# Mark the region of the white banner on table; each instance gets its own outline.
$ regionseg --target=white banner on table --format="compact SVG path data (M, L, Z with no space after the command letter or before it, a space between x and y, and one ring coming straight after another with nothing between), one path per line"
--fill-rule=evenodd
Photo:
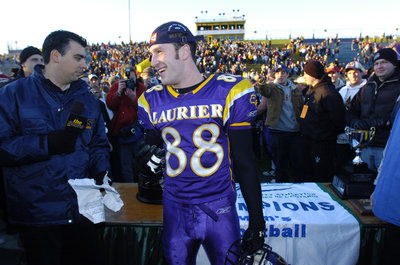
M271 246L273 251L282 256L289 264L296 265L353 265L357 263L360 244L360 235L359 224L355 217L334 200L315 183L303 183L299 184L283 183L261 183L263 198L263 210L266 223L265 242ZM237 207L241 229L243 234L248 225L248 214L247 209L238 184L237 187L238 196Z

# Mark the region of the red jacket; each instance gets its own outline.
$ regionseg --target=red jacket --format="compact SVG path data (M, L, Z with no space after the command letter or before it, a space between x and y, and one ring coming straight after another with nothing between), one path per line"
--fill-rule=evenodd
M147 89L143 83L138 82L139 86L139 90L136 94L137 96L133 104L130 98L123 93L120 97L116 93L118 89L118 82L115 82L111 87L109 92L106 98L106 103L108 108L113 111L113 118L111 122L111 135L116 137L119 133L121 128L127 126L132 125L135 120L137 113L138 108L137 103L138 99L143 92Z

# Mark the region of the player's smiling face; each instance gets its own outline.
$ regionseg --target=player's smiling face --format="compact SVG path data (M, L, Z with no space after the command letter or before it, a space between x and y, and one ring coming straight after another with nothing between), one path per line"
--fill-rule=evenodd
M170 85L174 87L177 87L181 81L182 77L183 68L182 70L183 65L180 59L179 60L178 52L173 44L168 43L166 44L155 44L150 47L151 60L151 64L158 72L161 78L162 83L165 85Z

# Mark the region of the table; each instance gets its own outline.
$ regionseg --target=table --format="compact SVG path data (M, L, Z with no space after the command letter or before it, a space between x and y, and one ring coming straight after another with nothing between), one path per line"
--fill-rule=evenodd
M114 183L113 186L119 193L124 204L121 210L117 212L113 212L107 209L106 210L106 223L117 224L124 224L147 225L162 225L163 219L162 215L163 209L162 205L148 204L140 202L136 198L136 193L138 192L138 188L137 183Z
M163 258L162 244L161 240L162 232L162 205L157 205L142 203L136 199L136 194L138 190L137 184L133 183L114 183L113 185L119 193L124 203L124 205L120 211L114 213L106 208L106 222L99 227L99 240L101 243L104 254L105 264L114 265L157 265L166 264Z
M123 207L120 211L115 213L106 209L106 222L99 227L99 239L103 246L106 264L114 265L147 264L156 265L165 264L162 252L162 244L161 240L162 232L162 205L145 204L136 199L137 188L137 184L133 183L114 183L113 185L119 192L124 203ZM385 230L385 222L372 215L361 215L357 211L348 201L342 200L329 188L328 184L320 185L346 208L350 210L359 221L361 235L360 253L358 265L378 265L382 254L384 234Z
M351 203L347 200L341 200L334 192L329 186L329 184L325 183L323 185L329 193L333 196L352 212L360 222L360 239L361 237L359 259L357 265L379 265L382 255L386 222L378 218L373 215L361 215Z

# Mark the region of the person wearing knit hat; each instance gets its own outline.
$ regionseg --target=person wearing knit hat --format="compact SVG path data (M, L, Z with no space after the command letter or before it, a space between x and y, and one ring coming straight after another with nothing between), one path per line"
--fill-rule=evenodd
M44 65L43 59L41 51L37 48L32 46L29 46L24 49L21 52L19 57L19 61L21 66L22 73L24 77L29 76L33 73L34 66L38 64Z
M374 62L380 59L384 59L390 62L394 65L396 66L398 62L397 55L395 51L391 48L383 48L375 53L373 59Z
M304 72L308 75L315 78L316 79L320 79L326 74L324 68L324 67L319 61L315 60L310 60L312 61L307 62L304 67Z
M352 101L346 116L347 124L352 128L359 130L368 130L373 126L375 129L375 135L371 142L361 152L361 158L367 163L369 168L377 172L383 156L383 150L389 137L392 121L391 117L396 114L398 107L397 99L400 95L400 70L398 66L397 53L392 48L385 48L376 52L373 57L374 63L374 72L369 79L366 85L360 89Z
M397 67L398 63L396 52L390 48L383 48L375 53L373 57L374 64L373 68L374 72L367 81L366 85L362 87L352 100L350 105L346 114L346 121L348 126L357 130L370 130L373 126L375 129L375 134L373 138L361 152L361 157L363 161L367 163L370 169L377 172L383 156L383 151L386 145L391 129L394 117L399 107L398 99L400 95L400 69Z
M374 54L373 60L374 64L374 69L375 75L381 80L379 81L383 81L389 77L393 74L398 64L397 55L395 51L393 49L389 48L383 48Z
M24 49L20 53L19 57L20 69L19 67L15 68L15 72L13 71L15 74L11 79L7 80L4 82L0 82L0 88L9 84L21 78L31 76L34 70L34 67L38 64L44 65L43 58L41 54L41 52L38 48L30 46L29 46Z
M330 77L325 73L323 65L317 61L309 61L304 67L304 80L309 87L305 94L304 105L300 117L300 131L303 136L303 154L305 174L306 174L304 181L319 182L331 182L335 171L334 165L336 150L336 139L338 134L344 131L345 119L345 108L341 97L332 82Z
M381 264L397 264L396 260L400 257L399 251L400 243L399 239L400 233L400 225L399 212L400 208L399 199L399 157L399 120L400 112L398 111L400 103L398 99L400 95L400 69L395 51L385 47L374 54L374 73L371 77L366 86L361 89L357 96L362 92L369 93L369 97L364 96L360 105L362 113L365 112L364 106L373 100L374 104L373 111L367 112L368 116L360 116L360 124L364 120L368 122L367 126L375 125L375 134L374 138L380 139L380 142L371 142L366 148L362 149L362 159L368 163L373 155L379 155L380 160L376 159L375 165L379 167L379 174L374 182L375 188L370 197L374 215L380 219L387 222L385 226L385 246L382 255ZM381 120L384 122L376 123ZM375 120L375 124L371 123ZM380 143L379 147L376 143Z

